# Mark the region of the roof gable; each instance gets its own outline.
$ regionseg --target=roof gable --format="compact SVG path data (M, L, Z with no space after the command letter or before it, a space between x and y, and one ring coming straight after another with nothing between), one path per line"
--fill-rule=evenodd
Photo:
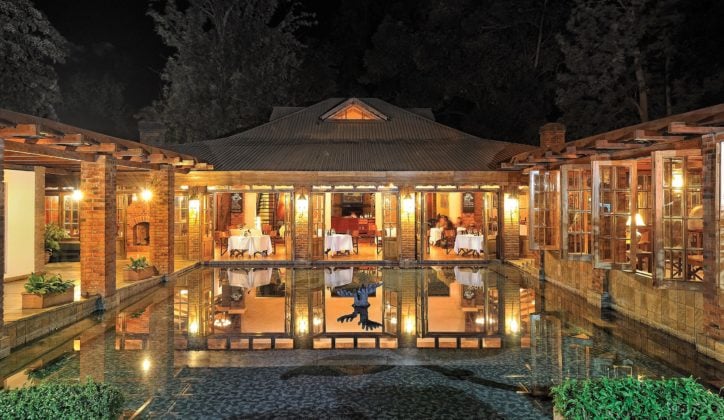
M320 119L324 121L352 121L375 120L387 120L390 118L380 111L360 100L356 98L350 98L321 115Z

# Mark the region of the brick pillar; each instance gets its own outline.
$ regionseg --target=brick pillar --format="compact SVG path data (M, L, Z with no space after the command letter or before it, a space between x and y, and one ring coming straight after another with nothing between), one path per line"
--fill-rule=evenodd
M114 294L116 289L116 166L113 158L108 156L98 156L95 162L81 162L80 188L83 193L83 198L80 204L80 235L81 249L80 253L81 271L81 292L85 295L93 295L110 296Z
M540 146L543 148L550 149L551 147L563 145L565 142L565 134L566 130L564 125L559 123L547 123L539 129L540 142Z
M173 167L168 166L150 173L150 183L153 193L150 205L150 261L158 269L160 274L171 274L174 270L174 198L175 180Z
M297 188L294 192L294 213L295 217L294 224L294 260L310 260L310 216L309 211L311 207L311 201L310 188ZM306 209L299 205L305 197L306 199Z
M520 257L520 237L519 214L518 189L514 184L513 186L504 186L501 191L502 209L502 221L501 225L502 233L501 237L503 242L501 247L502 253L501 259L511 259Z
M401 261L413 261L416 257L416 225L415 220L417 204L416 206L417 199L416 194L412 187L406 186L401 188L400 193L400 233L398 239L401 241L400 256Z
M200 261L201 259L202 224L203 196L205 193L205 188L194 187L194 188L189 194L188 236L188 259L194 261Z
M45 261L45 242L44 238L45 220L45 167L34 166L35 180L35 221L34 225L35 229L35 245L34 272L40 272L44 271Z
M703 295L703 324L704 336L702 340L697 340L697 347L704 347L704 352L724 362L724 274L720 269L722 257L724 257L724 248L721 243L721 238L724 233L724 205L717 206L716 200L717 196L716 189L721 187L721 176L717 179L717 169L721 163L721 156L717 154L717 146L720 142L724 142L724 133L702 136L703 178L703 192L704 226L715 226L715 229L705 229L703 241L704 266ZM719 197L721 203L724 197Z

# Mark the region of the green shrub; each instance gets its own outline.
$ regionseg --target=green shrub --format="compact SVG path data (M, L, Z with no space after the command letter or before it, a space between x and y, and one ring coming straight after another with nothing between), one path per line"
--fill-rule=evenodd
M144 255L142 257L135 259L132 257L130 257L130 263L125 267L129 270L138 271L140 271L150 266L150 264Z
M45 240L45 249L52 252L56 252L60 250L60 240L66 239L70 237L65 229L54 223L50 223L45 226L44 236Z
M0 419L117 419L122 412L124 400L120 390L113 386L95 382L89 379L86 383L50 383L7 391L0 391Z
M40 274L32 273L24 286L26 291L30 293L41 295L64 292L74 286L74 281L65 281L58 273L48 278L46 278L45 274Z
M594 380L580 380L570 379L555 387L551 391L556 409L568 419L628 418L641 419L686 419L690 418L703 419L724 419L724 400L706 389L692 378L676 378L661 380L638 380L634 378L614 379L603 378Z

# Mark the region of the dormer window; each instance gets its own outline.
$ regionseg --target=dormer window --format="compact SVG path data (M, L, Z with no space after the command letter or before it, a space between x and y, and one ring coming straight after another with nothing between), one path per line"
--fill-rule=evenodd
M336 106L320 117L320 119L327 121L359 121L382 120L388 120L388 117L376 109L368 105L360 100L355 98L351 98Z

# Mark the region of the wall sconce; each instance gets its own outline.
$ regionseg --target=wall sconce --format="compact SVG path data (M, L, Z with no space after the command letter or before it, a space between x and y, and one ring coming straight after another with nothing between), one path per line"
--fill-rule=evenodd
M300 193L297 198L297 210L298 212L303 214L307 212L308 210L308 200L307 196L303 193Z
M142 200L146 202L150 201L153 195L152 191L146 188L144 188L143 190L142 188L140 195Z
M517 198L512 198L509 194L505 194L504 197L504 211L512 213L517 212L519 206L519 202Z
M673 173L672 176L671 184L672 188L677 189L682 189L684 185L683 173Z
M309 322L307 317L299 317L297 321L297 333L301 335L304 335L308 333Z
M403 205L403 211L409 215L413 214L415 209L415 205L414 200L410 193L407 193L404 197L402 201Z
M84 195L82 191L78 189L73 190L73 191L71 196L73 200L77 202L81 200L82 200Z

